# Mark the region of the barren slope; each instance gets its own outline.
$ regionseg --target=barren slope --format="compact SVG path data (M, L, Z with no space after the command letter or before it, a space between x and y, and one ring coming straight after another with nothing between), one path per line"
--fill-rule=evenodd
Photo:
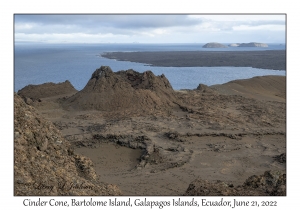
M38 109L40 114L53 122L78 153L90 157L95 166L95 172L102 176L100 180L118 185L125 195L184 195L190 183L200 177L210 183L221 180L235 187L243 184L248 177L258 174L258 180L264 179L260 175L268 171L276 171L281 174L285 174L286 166L285 160L286 152L286 113L285 90L285 77L259 77L246 80L235 81L215 87L210 87L203 85L194 90L173 91L165 78L153 76L150 72L140 73L130 70L113 73L107 68L102 67L93 74L85 89L74 95L44 98L33 104ZM261 195L267 195L265 189L251 189L250 195L257 193ZM277 194L284 194L285 190L281 191L274 188ZM243 193L248 191L239 191Z
M105 184L99 181L99 177L95 172L92 161L88 158L74 153L70 146L70 143L63 138L59 130L50 122L42 118L33 107L26 105L19 96L15 94L14 99L14 188L14 195L20 195L24 196L29 195L33 196L44 195L120 195L121 191L116 186Z

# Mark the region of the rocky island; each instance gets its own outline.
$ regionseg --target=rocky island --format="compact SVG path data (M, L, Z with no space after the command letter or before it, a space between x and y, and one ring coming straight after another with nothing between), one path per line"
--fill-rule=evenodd
M268 45L264 43L261 43L251 42L249 43L236 43L228 45L228 46L233 47L268 47Z
M203 48L227 48L227 46L216 42L210 42L212 43L208 43L203 46Z
M192 90L174 91L165 75L156 76L150 71L141 73L131 69L115 72L108 66L100 66L91 76L84 89L78 91L67 81L63 83L34 85L25 87L14 95L14 136L14 195L81 195L174 196L185 195L192 196L275 195L279 196L286 195L286 76L266 76L234 81L219 85L209 86L202 84Z

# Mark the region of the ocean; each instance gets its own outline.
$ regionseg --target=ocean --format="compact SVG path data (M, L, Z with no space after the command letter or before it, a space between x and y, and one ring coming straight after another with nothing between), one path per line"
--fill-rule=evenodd
M94 71L101 66L110 66L113 71L133 69L139 72L150 70L156 75L164 74L168 79L175 90L186 89L195 89L200 83L208 85L222 84L232 80L250 78L255 76L272 75L286 75L286 71L260 69L248 67L156 67L141 63L137 63L126 61L118 61L101 57L101 53L110 52L157 51L197 51L201 50L206 51L240 51L263 50L285 50L286 45L274 44L268 44L269 48L255 48L247 47L245 48L233 47L213 49L209 48L202 48L203 43L183 44L119 44L115 43L107 44L45 44L15 43L14 50L14 91L17 91L30 84L40 84L48 82L59 83L68 79L77 90L83 89Z

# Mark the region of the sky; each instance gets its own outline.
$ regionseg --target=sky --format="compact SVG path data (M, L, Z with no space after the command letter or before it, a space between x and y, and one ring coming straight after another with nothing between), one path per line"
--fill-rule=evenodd
M66 14L62 15L54 14L47 15L37 14L14 14L14 38L15 42L33 42L56 43L205 43L209 42L230 43L246 43L251 42L274 43L285 43L286 37L286 17L284 14L264 15L212 15L182 14L173 15L169 14L164 14L160 15L154 14L125 14L101 14L87 15L82 14L74 15Z

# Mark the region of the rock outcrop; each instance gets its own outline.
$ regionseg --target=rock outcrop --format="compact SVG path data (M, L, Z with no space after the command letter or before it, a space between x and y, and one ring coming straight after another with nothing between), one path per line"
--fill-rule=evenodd
M210 42L212 43L208 43L203 46L203 48L227 48L227 46L216 42Z
M250 177L246 180L242 186L235 187L231 184L220 181L215 182L215 183L199 178L192 182L189 186L185 194L187 196L286 196L286 175L278 171L267 171L262 175L254 175Z
M142 113L157 110L165 110L171 106L175 106L173 102L177 100L174 91L167 78L163 75L159 76L155 76L150 70L142 73L137 72L131 69L126 71L113 72L109 66L102 66L92 74L91 78L83 89L72 96L65 101L63 105L79 110L89 110L112 111L120 111L129 110Z
M283 153L279 155L274 157L274 159L280 163L286 163L286 153Z
M62 195L83 195L87 196L96 195L122 195L117 186L101 183L94 169L92 161L88 158L74 153L68 141L63 138L59 130L50 122L41 118L34 108L25 104L21 97L16 94L14 96L14 196L44 196L49 195L53 196Z
M41 98L43 98L60 95L65 94L74 93L78 91L73 87L73 86L67 79L65 82L59 83L53 83L51 82L38 85L29 85L25 87L18 91L18 95L26 99L37 100Z
M196 89L196 90L201 92L204 93L209 93L213 94L213 93L217 94L216 91L215 91L206 85L204 84L199 84L197 88Z

